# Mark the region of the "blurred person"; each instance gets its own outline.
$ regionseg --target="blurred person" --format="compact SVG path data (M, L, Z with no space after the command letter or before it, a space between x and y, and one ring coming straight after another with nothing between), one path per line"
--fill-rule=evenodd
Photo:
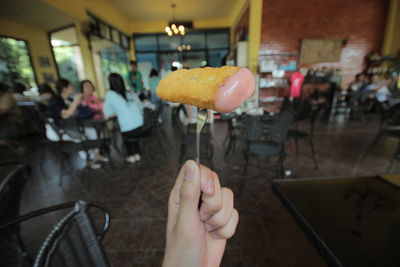
M149 84L151 91L151 96L152 102L157 102L160 100L156 94L156 90L160 81L160 79L159 74L157 70L153 68L154 69L151 69L149 77Z
M6 142L6 140L14 139L23 135L23 126L24 122L22 114L20 109L15 99L11 93L7 89L5 85L0 83L0 142Z
M38 102L46 106L48 106L50 101L57 95L55 93L51 86L47 83L42 83L39 87L39 93Z
M210 266L215 267L220 265L225 250L227 239L231 238L235 232L239 219L239 213L234 207L234 196L232 190L225 187L221 187L217 174L206 167L197 163L192 160L188 160L181 169L177 177L175 184L170 193L168 203L168 216L166 230L166 241L165 252L162 267L178 267L188 266L193 267Z
M71 98L74 92L71 82L65 79L61 78L56 83L57 96L50 101L49 106L49 114L56 124L60 125L61 120L73 118L76 114L79 104L82 98L82 94L80 93L76 94L71 102L70 96ZM89 150L89 158L86 159L89 167L93 169L97 169L102 166L96 163L98 161L107 162L109 159L100 155L98 148L93 150ZM97 134L95 129L91 127L84 127L84 133L87 139L92 140L97 139ZM58 137L52 128L46 125L46 134L49 140L55 141L59 141ZM74 139L70 141L78 142L82 140L66 137L68 139ZM74 126L72 131L76 130ZM69 127L66 124L65 127Z
M15 83L13 89L13 93L12 95L17 102L23 102L29 100L23 93L27 90L27 88L24 84L20 83Z
M153 68L150 73L149 78L149 84L151 91L151 99L154 104L159 108L158 120L161 124L162 121L163 103L163 102L156 94L156 90L161 79L160 80L159 74L157 70Z
M137 66L137 62L132 60L130 62L130 67L131 69L128 74L128 80L134 92L140 97L142 93L143 89L143 87L142 74L138 71Z
M139 143L135 141L133 142L128 141L125 139L134 139L142 137L149 133L142 128L144 122L143 113L143 105L135 92L126 90L123 78L118 73L111 73L108 78L109 80L110 89L106 94L103 111L106 118L116 116L119 123L123 138L124 138L124 144L126 148L128 156L125 160L129 163L134 163L141 160L141 153Z
M85 105L91 109L94 113L93 119L99 119L103 117L103 102L94 95L95 88L93 84L90 80L84 80L80 82L80 92L82 93L82 97L80 103L81 104Z

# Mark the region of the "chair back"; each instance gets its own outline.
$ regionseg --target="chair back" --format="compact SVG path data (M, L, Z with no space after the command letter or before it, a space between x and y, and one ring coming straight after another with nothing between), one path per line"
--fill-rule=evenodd
M109 267L110 265L100 242L102 237L101 235L97 235L93 224L88 212L88 202L84 201L80 201L75 204L75 208L62 218L53 228L40 248L34 263L33 267Z
M21 163L4 163L0 165L0 226L18 217L19 215L19 208L21 195L25 184L29 176L29 169L25 164Z
M301 121L310 118L312 111L312 106L309 100L305 99L304 99L295 106L294 113L294 119L297 121Z
M287 133L291 123L293 119L293 117L292 113L286 112L275 115L271 124L268 136L268 139L275 142L282 143L286 140Z
M256 141L260 139L263 133L261 118L262 117L258 116L245 115L244 118L244 136L246 141Z

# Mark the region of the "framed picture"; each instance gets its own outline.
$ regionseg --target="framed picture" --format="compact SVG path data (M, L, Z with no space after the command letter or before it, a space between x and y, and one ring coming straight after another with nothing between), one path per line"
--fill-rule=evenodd
M55 82L54 77L55 76L51 73L44 72L43 74L42 72L42 77L44 82L47 83L53 83Z
M48 57L44 56L39 56L39 63L41 67L50 67L50 61Z

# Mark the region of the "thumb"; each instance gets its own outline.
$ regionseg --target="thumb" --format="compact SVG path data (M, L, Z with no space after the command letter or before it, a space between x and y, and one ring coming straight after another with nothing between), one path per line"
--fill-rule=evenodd
M178 224L182 226L190 226L193 221L194 220L199 217L198 212L199 198L200 200L201 193L200 172L198 164L192 160L190 160L185 163L184 178L182 184L180 188L179 195L180 202L179 207Z

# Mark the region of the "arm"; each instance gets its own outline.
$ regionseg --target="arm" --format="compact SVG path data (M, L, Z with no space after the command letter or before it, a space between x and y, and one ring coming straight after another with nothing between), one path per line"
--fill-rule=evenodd
M111 118L116 116L115 113L113 106L112 94L107 94L104 103L103 108L104 118L107 119Z
M81 99L82 95L83 94L77 94L74 98L73 102L72 103L69 107L70 108L61 110L61 116L63 119L67 119L74 115Z

